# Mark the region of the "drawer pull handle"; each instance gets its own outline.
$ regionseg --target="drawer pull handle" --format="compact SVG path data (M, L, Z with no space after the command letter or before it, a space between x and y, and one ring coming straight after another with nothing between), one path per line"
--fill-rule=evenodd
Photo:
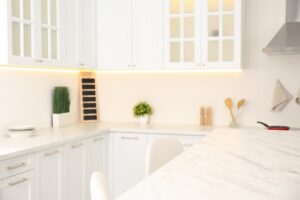
M191 143L187 144L181 144L186 147L190 147L194 145Z
M14 166L8 166L7 169L8 170L10 171L13 170L26 166L26 163L23 162L19 164Z
M140 138L136 137L130 137L122 136L121 139L130 140L138 140Z
M29 179L26 178L24 178L18 181L14 182L12 182L8 183L9 186L14 186L22 183L27 181Z
M102 136L101 138L98 138L93 140L94 142L98 142L103 140Z
M45 157L51 156L56 154L60 152L57 150L54 151L49 153L45 153L45 155L44 153Z
M84 144L80 143L79 144L73 145L70 147L73 149L80 147Z

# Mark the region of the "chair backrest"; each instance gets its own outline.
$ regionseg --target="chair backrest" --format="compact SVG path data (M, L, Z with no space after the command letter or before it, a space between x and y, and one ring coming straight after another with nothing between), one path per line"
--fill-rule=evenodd
M90 182L90 188L91 196L91 200L109 200L109 194L107 181L105 176L100 172L94 172L91 177Z
M146 174L149 175L171 160L184 151L182 146L176 138L166 137L161 137L150 141L147 149L146 164Z

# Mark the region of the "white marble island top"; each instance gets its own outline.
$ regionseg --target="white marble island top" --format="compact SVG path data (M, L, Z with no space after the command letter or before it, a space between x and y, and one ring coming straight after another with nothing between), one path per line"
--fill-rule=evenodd
M37 131L36 136L32 137L24 138L12 138L5 136L5 133L0 134L0 160L2 160L37 151L58 145L61 145L75 141L111 132L139 133L144 134L170 134L177 135L175 134L197 136L206 135L210 129L202 129L198 126L190 125L160 124L148 125L144 126L134 123L103 122L101 123L85 124L75 124L68 126L60 128L52 128L42 129Z
M221 129L210 134L198 144L188 150L166 165L124 194L119 197L118 200L300 200L300 131L292 131L284 132L276 131L272 132L268 131L242 130L225 130Z

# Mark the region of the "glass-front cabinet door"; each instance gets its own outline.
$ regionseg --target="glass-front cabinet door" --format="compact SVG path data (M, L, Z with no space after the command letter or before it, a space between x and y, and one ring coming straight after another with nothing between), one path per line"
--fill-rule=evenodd
M39 30L40 38L40 50L39 55L40 53L41 62L45 62L54 63L59 61L60 57L59 58L60 52L59 43L60 39L59 18L59 5L58 0L40 0L40 26Z
M32 60L35 54L34 30L35 26L34 15L34 9L32 0L10 0L10 9L11 13L10 18L10 23L11 31L8 31L12 34L9 36L11 45L9 45L9 51L12 58L10 59L18 59L26 64L26 60Z
M199 18L200 10L197 8L200 8L199 1L197 0L167 0L165 7L166 11L165 22L166 20L165 27L165 68L185 68L189 69L197 66L200 62L199 57L200 29Z
M166 0L165 11L165 64L166 68L195 69L231 69L240 68L241 62L241 12L242 8L241 3L242 0Z
M203 59L206 64L206 67L211 68L240 68L241 62L241 0L207 0L205 7L206 10L204 32L205 30L205 42L203 48Z

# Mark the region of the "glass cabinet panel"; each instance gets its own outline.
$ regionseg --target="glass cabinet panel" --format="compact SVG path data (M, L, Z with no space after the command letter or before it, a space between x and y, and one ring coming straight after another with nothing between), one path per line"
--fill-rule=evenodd
M48 57L48 47L49 49L48 44L48 30L45 28L43 28L42 31L42 46L41 44L42 48L42 58L47 59Z
M58 17L58 13L57 0L41 0L41 15L42 21L41 19L42 25L41 23L42 28L41 33L41 50L42 58L48 60L57 60L58 58L58 42L59 30L57 21Z
M194 13L195 7L195 0L184 0L184 13Z
M51 32L51 58L54 60L58 59L57 58L57 31L53 30Z
M211 37L218 37L219 35L219 16L209 16L208 19L208 35Z
M180 46L180 42L171 42L170 47L170 54L171 62L180 62L180 50L181 52Z
M51 24L52 26L56 26L57 24L57 12L56 1L58 0L51 0Z
M195 30L194 23L195 25L194 18L195 17L185 17L184 20L184 37L187 38L193 38L194 36L195 31L194 28Z
M219 41L209 41L208 44L208 61L211 62L215 62L219 61Z
M173 64L188 64L195 63L196 55L195 46L196 48L196 30L197 32L196 25L196 0L168 0L170 6L168 12L169 14L167 23L169 24L167 32L170 33L167 35L169 40L168 45L169 54L168 63Z
M180 9L181 5L179 4L181 4L181 0L170 0L170 13L173 14L178 14L180 13Z
M234 34L234 16L232 15L223 15L223 36L233 36Z
M20 29L20 23L13 22L12 25L12 54L16 56L20 56L21 54L21 48L20 43L21 45L20 38L20 34L21 36Z
M234 9L234 2L235 4L234 0L222 0L224 1L223 4L223 10L226 11L233 11Z
M30 25L26 25L25 23L24 28L24 56L27 57L31 57L32 53L31 38L31 27Z
M48 2L47 4L48 0L41 0L41 20L42 24L48 24Z
M208 0L208 11L211 12L215 12L219 11L219 6L220 8L219 4L219 0Z
M223 43L223 61L231 62L234 61L234 41L232 40L224 40Z
M12 26L11 34L12 38L12 50L11 54L14 56L23 57L29 58L27 57L33 57L33 50L34 46L33 44L34 42L32 38L33 36L33 26L34 24L32 20L33 20L32 7L32 0L12 0L11 3L11 10L12 16L11 20Z
M20 16L20 0L12 0L11 4L12 8L11 7L12 11L12 16L15 17L19 18Z
M170 21L170 37L173 38L179 38L180 36L180 18L178 17L174 18L171 18Z
M229 62L235 62L235 37L237 36L235 30L236 30L235 23L236 13L235 8L235 4L237 0L208 0L207 15L207 62L216 62L220 63Z
M23 13L24 19L29 20L31 20L32 16L31 18L31 0L23 0Z

